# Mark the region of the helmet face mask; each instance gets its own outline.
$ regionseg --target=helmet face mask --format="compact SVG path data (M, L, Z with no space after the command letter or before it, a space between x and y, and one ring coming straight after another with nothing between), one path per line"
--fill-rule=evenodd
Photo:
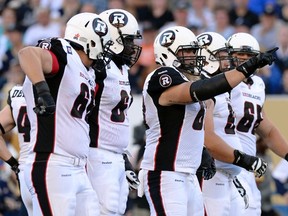
M142 48L133 41L136 39L142 39L140 32L139 26L137 21L133 15L127 11L120 9L110 9L103 12L99 15L107 24L112 38L113 44L110 48L112 54L124 64L131 67L135 64L140 56Z
M196 76L200 75L203 65L204 61L204 57L199 55L201 52L196 37L193 32L189 29L181 26L175 26L164 30L157 35L154 42L154 48L155 62L163 66L172 66L178 69L182 72L186 72Z
M202 47L202 55L205 56L206 60L205 65L203 68L206 77L211 77L215 75L226 71L231 70L232 58L229 51L230 51L228 47L226 46L226 42L225 38L221 35L215 32L205 32L197 36L197 39L199 43Z
M187 46L179 46L176 52L177 60L178 61L174 61L173 66L176 67L182 71L188 72L194 75L199 75L202 67L203 67L202 60L200 56L198 58L197 54L199 49L194 46L189 46L185 45Z
M134 41L135 37L128 35L130 36L123 37L122 43L123 43L124 48L121 54L123 63L125 63L127 66L132 67L138 60L140 56L142 49L139 45L135 44ZM140 38L135 38L138 39Z

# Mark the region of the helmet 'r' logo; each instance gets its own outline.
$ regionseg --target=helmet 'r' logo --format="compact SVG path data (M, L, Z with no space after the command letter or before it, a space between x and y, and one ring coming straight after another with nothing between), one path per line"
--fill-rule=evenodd
M169 47L175 40L175 34L174 32L169 30L169 31L164 32L160 37L159 41L161 45L165 47Z
M128 19L127 15L121 12L115 12L111 13L109 17L109 21L114 27L118 28L122 27L126 25L128 21Z
M103 36L107 34L108 30L107 24L102 20L100 18L96 18L95 20L94 18L92 25L95 33L100 36Z
M199 43L199 45L204 46L208 46L212 43L212 39L213 40L211 35L209 34L202 34L204 35L199 35L201 36L197 37L197 39Z
M163 74L161 77L160 75L159 82L162 87L166 87L170 86L172 82L172 78L168 75L167 74Z

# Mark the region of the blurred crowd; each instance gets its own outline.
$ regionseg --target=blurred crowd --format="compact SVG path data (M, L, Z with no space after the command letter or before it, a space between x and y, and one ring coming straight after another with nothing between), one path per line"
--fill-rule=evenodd
M231 35L237 32L246 32L252 34L258 41L261 47L261 51L266 51L276 46L280 48L277 52L277 59L272 66L258 71L266 84L266 94L288 94L288 0L160 0L44 0L0 0L0 105L1 109L6 103L7 95L12 86L16 84L22 84L24 77L17 58L17 54L20 49L28 45L35 45L39 39L50 37L62 37L67 20L79 12L88 12L99 13L110 8L122 8L132 13L138 19L143 35L141 56L137 63L130 70L130 80L133 94L141 94L144 80L148 74L156 67L154 60L153 47L154 38L161 30L174 25L180 25L190 28L196 35L206 31L220 32L226 39ZM19 190L15 189L16 180L12 173L8 171L3 162L0 163L0 215L18 215L21 210L21 201L19 197ZM17 143L12 136L7 136L7 142L11 144L17 154ZM135 143L140 142L141 150L136 162L139 163L144 142L140 134ZM139 201L140 209L148 207L143 199ZM139 127L139 133L143 133L141 125ZM136 131L134 136L138 135Z
M129 11L136 17L140 24L142 30L143 36L142 44L143 50L140 58L136 65L131 69L130 79L134 93L141 93L143 81L147 74L155 68L153 49L153 42L156 34L165 28L174 25L181 25L190 28L195 34L199 34L205 31L212 31L220 33L226 38L237 32L246 32L251 33L258 41L263 52L278 45L277 60L269 69L261 70L260 75L266 83L266 94L288 94L288 0L159 0L155 1L143 0L60 0L56 1L48 0L0 0L0 88L4 93L2 98L6 98L5 91L11 86L10 83L21 83L23 79L17 60L17 54L18 50L25 46L36 44L39 39L49 37L63 36L64 28L66 22L70 17L79 12L90 12L99 13L108 8L121 8Z

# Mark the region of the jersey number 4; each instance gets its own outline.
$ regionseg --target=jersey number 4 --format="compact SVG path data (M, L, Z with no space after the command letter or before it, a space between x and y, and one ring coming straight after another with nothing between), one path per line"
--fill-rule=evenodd
M30 133L31 127L30 122L28 118L26 106L22 106L19 110L19 113L17 119L17 123L18 133L23 135L24 142L30 142Z

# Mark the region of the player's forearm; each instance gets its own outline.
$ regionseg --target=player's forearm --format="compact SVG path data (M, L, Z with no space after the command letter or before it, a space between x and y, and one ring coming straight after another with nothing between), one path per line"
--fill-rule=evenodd
M207 149L212 156L214 158L223 162L229 163L233 163L234 159L235 159L234 154L234 149L229 146L222 138L213 133L205 132L205 140L204 142Z
M239 72L235 69L231 71L229 71L224 73L226 77L227 81L231 87L232 88L233 88L239 84L239 83L245 79L245 76L240 72Z
M268 135L268 136L265 137L265 144L266 142L269 149L270 149L276 154L282 158L284 158L288 153L288 143L284 136L281 133L278 128L274 127L273 127Z
M1 131L0 129L1 134L5 134L6 132L10 131L14 128L16 124L15 125L14 119L12 115L11 107L7 104L0 112L0 123Z
M4 161L5 161L9 160L12 156L12 155L8 149L5 141L1 135L0 137L0 158Z

